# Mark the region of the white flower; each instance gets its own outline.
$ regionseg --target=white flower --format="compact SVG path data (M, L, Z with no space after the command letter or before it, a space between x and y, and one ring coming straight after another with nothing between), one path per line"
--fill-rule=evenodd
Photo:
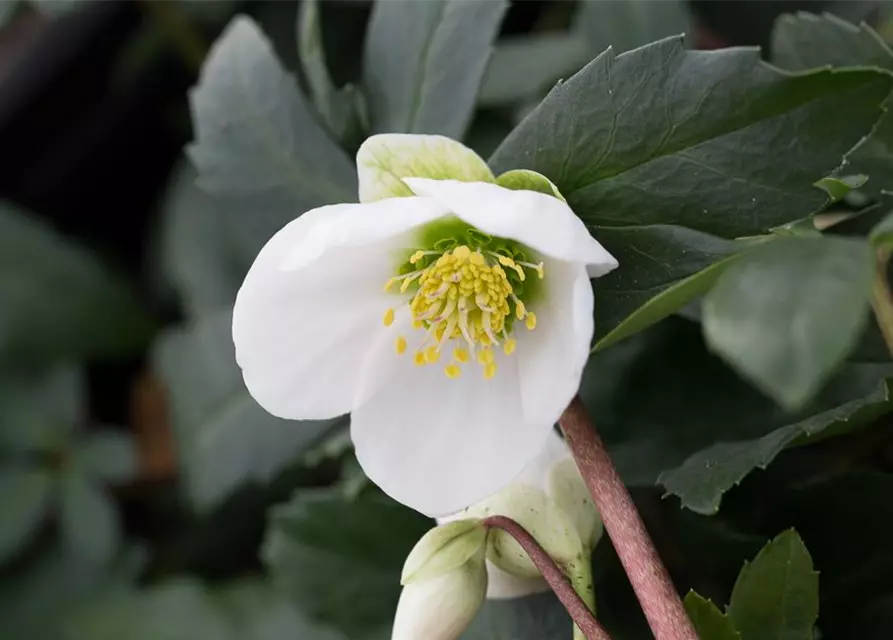
M486 530L480 523L468 520L454 522L431 530L417 544L407 559L403 573L403 587L397 609L392 634L392 640L454 640L466 629L484 602L487 585L487 572L484 563Z
M593 294L588 278L606 273L618 264L588 232L547 179L532 172L514 171L495 179L481 158L457 142L438 136L383 135L368 139L358 153L360 204L339 204L311 210L280 230L261 251L245 279L234 306L233 328L236 356L251 395L271 413L290 419L323 419L351 412L351 433L357 456L368 477L395 499L428 515L453 513L500 489L513 479L541 449L554 424L577 390L593 332Z
M553 432L542 451L511 484L492 496L461 512L439 519L438 523L468 522L467 518L483 518L493 515L504 515L522 524L550 554L557 562L574 562L581 551L586 563L591 551L602 536L603 530L601 519L567 446L559 435ZM495 530L490 532L490 557L496 560L500 566L488 560L488 599L509 599L549 590L549 586L520 547L505 533Z

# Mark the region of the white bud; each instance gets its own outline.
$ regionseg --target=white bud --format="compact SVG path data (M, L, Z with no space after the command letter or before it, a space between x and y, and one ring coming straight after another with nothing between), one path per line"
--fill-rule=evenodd
M485 553L482 545L476 552L457 568L423 580L414 580L403 588L398 605L392 632L391 640L455 640L461 636L483 604L487 589L487 572L484 559Z
M407 585L413 582L430 579L457 568L464 564L476 553L483 548L486 541L487 530L478 520L465 519L438 526L427 532L412 549L405 562L401 578L401 584Z
M599 513L593 502L588 489L573 459L568 458L554 465L549 474L546 492L555 504L570 517L586 551L591 551L599 541L603 533L603 524Z
M583 551L582 543L571 519L540 489L522 485L510 485L497 494L468 510L468 514L480 518L499 515L511 518L529 532L552 558L560 564L568 563L580 556ZM534 578L541 575L527 553L511 535L498 529L493 529L488 537L487 552L488 560L502 570L520 578Z

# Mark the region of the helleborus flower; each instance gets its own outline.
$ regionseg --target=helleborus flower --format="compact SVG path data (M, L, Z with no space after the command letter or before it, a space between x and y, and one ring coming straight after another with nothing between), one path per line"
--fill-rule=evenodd
M433 516L455 512L498 490L512 480L540 450L554 424L577 390L593 332L593 293L588 279L611 271L618 264L590 234L548 179L521 169L495 178L483 160L461 144L439 136L381 135L366 140L357 155L361 203L326 206L309 211L281 229L259 253L237 296L232 323L236 357L251 395L270 413L289 419L324 419L351 412L351 434L359 461L368 477L396 500Z
M469 518L483 518L493 515L504 515L522 524L559 563L574 564L582 557L582 564L588 562L589 555L604 533L601 519L567 446L559 435L553 432L542 451L509 486L466 510L437 520L442 523L467 522ZM491 531L489 536L487 568L489 577L487 599L509 599L549 590L548 585L525 553L510 536L500 531Z
M471 520L464 520L437 527L424 536L409 555L404 568L402 581L404 585L397 608L391 640L453 640L459 637L473 619L484 602L487 585L487 571L485 567L485 541L487 533L481 523Z

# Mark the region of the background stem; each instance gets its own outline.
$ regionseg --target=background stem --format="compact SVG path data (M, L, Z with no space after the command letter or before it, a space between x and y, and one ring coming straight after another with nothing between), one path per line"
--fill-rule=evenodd
M686 614L683 605L630 497L610 459L598 434L587 415L581 401L577 396L558 420L575 460L599 510L606 530L616 550L656 640L697 640L697 635Z
M502 530L512 536L525 551L571 616L575 624L582 632L587 640L612 640L597 621L593 613L574 588L568 578L555 562L530 533L515 521L504 516L491 516L483 520L485 526Z

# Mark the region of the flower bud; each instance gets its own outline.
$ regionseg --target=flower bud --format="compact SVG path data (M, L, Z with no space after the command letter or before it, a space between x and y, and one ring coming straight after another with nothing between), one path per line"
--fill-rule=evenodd
M427 532L415 546L406 559L401 578L401 584L405 585L439 576L463 565L476 553L482 549L486 540L487 530L478 520L465 519L438 526Z
M546 491L552 500L573 522L584 548L588 552L592 550L600 539L603 533L603 524L599 513L593 502L588 489L573 459L569 458L554 465L549 474Z
M487 589L487 575L484 546L480 545L477 550L460 566L426 579L414 579L403 588L398 605L392 632L391 640L455 640L460 637L473 619L484 602Z

